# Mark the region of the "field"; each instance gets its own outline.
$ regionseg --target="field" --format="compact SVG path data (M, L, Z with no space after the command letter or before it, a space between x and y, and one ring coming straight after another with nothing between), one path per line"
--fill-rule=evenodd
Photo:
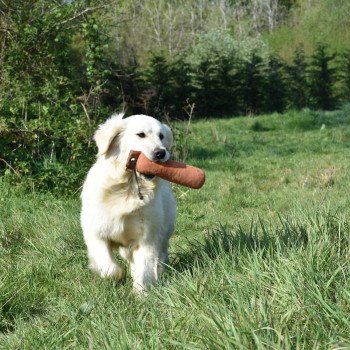
M11 189L4 181L0 183L0 349L319 349L348 349L350 345L350 198L348 185L350 181L350 106L334 112L292 112L282 115L199 121L173 125L176 135L176 153L187 156L187 162L205 169L208 181L200 191L174 187L178 203L177 231L171 241L171 264L158 286L152 289L147 297L137 297L132 293L130 275L120 284L100 279L88 270L86 254L79 225L79 191L67 198L48 193L27 193Z

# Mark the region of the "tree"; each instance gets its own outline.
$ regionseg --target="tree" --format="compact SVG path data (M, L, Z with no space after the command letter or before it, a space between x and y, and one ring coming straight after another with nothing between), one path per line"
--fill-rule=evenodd
M301 109L308 106L309 98L309 88L307 78L307 70L308 66L306 62L304 51L302 47L300 47L295 51L292 63L288 68L288 72L289 80L288 78L289 88L289 106L292 108Z
M285 68L285 64L276 56L274 55L269 58L266 71L265 99L265 107L267 112L276 112L280 113L283 112L286 106L286 95Z
M293 4L294 0L251 0L250 3L252 27L259 33L267 29L271 33L279 23L285 18Z
M248 60L244 61L240 69L239 77L240 83L240 95L242 100L242 104L245 112L248 113L258 114L262 111L264 96L265 80L264 67L263 59L254 52L250 56Z
M332 62L335 58L335 54L329 55L324 44L319 44L311 58L309 73L311 94L311 100L313 107L318 108L324 110L332 110L335 106L336 100L334 95L333 86L336 76L336 69L332 66Z
M224 115L233 115L239 113L238 99L237 95L238 85L238 76L236 72L237 67L235 66L235 62L234 57L224 57L218 57L216 63L216 76L218 83L215 95L217 96L217 100L215 104L215 108L217 109L219 114Z
M340 71L341 69L340 76L340 81L341 91L340 96L341 100L345 102L349 102L350 100L350 50L347 50L341 55L340 60Z
M204 116L232 115L238 112L238 104L236 91L237 85L236 76L233 65L234 61L228 57L217 55L215 59L209 57L203 60L198 66L194 74L194 83L196 88L195 93L195 99L197 108L196 112Z
M219 83L215 78L215 65L208 59L204 59L198 66L194 74L195 97L195 101L198 113L202 116L210 116L215 113L215 109L213 101L216 95L216 88Z
M188 104L192 104L194 100L194 88L192 82L192 77L193 73L190 65L185 59L184 55L180 55L175 58L171 65L172 79L172 94L173 104L172 108L170 112L171 116L178 118L187 118L188 116L185 110L187 108Z
M159 52L153 53L149 63L149 67L145 72L145 82L148 87L148 91L145 91L144 100L146 111L144 112L150 113L158 117L160 117L169 111L172 101L172 87L171 83L172 75L171 69L168 63L164 52L160 51Z

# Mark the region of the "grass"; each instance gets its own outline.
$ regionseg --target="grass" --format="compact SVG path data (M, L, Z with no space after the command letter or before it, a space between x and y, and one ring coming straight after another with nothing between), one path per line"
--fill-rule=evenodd
M79 195L68 198L58 198L52 194L24 193L12 190L4 182L0 184L0 349L270 349L346 349L350 347L350 241L349 218L350 199L348 189L350 169L350 109L328 113L306 111L259 117L200 121L192 123L187 146L188 162L206 169L207 181L203 189L195 191L175 186L178 203L177 230L171 242L172 263L159 286L152 289L146 299L133 296L129 274L122 284L100 279L88 270L85 249L79 225ZM186 126L179 124L174 126L178 132Z

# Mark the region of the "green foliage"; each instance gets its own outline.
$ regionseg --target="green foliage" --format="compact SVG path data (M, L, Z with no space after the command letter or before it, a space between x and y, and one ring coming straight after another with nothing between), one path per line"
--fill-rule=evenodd
M17 117L19 113L27 119L37 118L40 111L41 106L45 105L44 110L48 114L55 110L56 105L62 103L69 103L76 91L72 90L75 86L73 82L78 76L78 72L74 70L72 63L78 59L77 54L71 45L72 39L70 28L71 23L66 21L79 9L79 5L50 3L46 1L24 1L17 4L13 3L6 8L6 19L10 28L11 38L6 44L5 54L3 60L3 76L1 93L0 97L2 114L8 114Z
M82 24L82 33L86 48L85 55L85 60L87 80L91 85L101 85L104 79L108 76L110 72L107 68L107 63L105 59L106 55L106 49L108 48L108 44L102 42L107 36L103 36L99 27L100 23L93 17L89 17L87 21Z
M8 27L11 34L11 40L6 41L3 59L0 95L0 146L2 158L0 168L2 174L6 173L6 180L14 183L18 181L18 177L27 176L27 187L48 190L61 190L67 193L80 186L82 175L81 164L90 159L94 150L90 145L92 133L99 121L99 116L109 113L108 106L100 104L103 93L102 87L107 74L106 63L103 59L104 55L103 33L99 31L97 11L93 10L86 1L62 2L58 1L50 2L40 0L36 1L13 2L6 5L1 15ZM66 164L71 164L75 171L71 172L66 170ZM77 44L78 40L82 48L78 51Z
M237 89L237 76L235 72L234 60L218 55L215 60L205 60L200 63L193 75L194 77L196 111L196 113L202 116L238 114L238 102L235 93Z
M173 105L171 88L172 80L172 75L171 68L167 61L165 55L161 52L153 53L149 65L149 69L145 71L146 79L146 83L149 87L149 101L147 101L147 98L144 99L145 109L148 114L152 111L154 115L160 116L166 112L165 107Z
M194 85L192 81L193 74L191 65L186 61L184 56L180 54L172 63L171 67L173 80L172 83L172 93L172 100L174 104L174 109L171 113L171 116L175 119L186 119L188 116L187 111L189 106L193 105L193 98L195 89Z
M335 78L336 69L332 65L335 55L328 54L325 45L320 44L311 58L310 69L310 86L312 99L312 103L314 108L319 108L325 110L330 110L334 108L335 104L335 98L333 89L333 85Z
M307 76L307 65L305 56L304 51L302 47L298 47L295 52L292 60L292 64L288 68L289 78L289 99L290 101L289 106L297 109L301 109L307 106L309 102L309 88Z
M251 113L256 114L262 112L264 97L265 77L264 70L264 66L262 58L254 51L249 58L249 59L243 62L242 67L240 71L240 80L241 84L240 91L242 98L244 110L247 113Z
M254 52L258 55L264 57L268 56L269 49L261 39L248 37L241 40L239 40L227 30L213 30L198 37L196 44L189 50L187 58L190 64L194 66L198 66L204 61L210 61L215 62L218 56L229 60L233 60L237 59L242 60L249 60L252 52Z
M205 116L209 116L216 112L214 99L219 97L217 93L217 88L221 86L221 81L217 79L217 66L208 60L203 60L199 65L195 75L196 97L197 107L201 113Z
M285 65L279 58L275 56L271 56L268 61L266 75L266 82L265 87L266 91L265 96L265 110L268 112L276 112L280 113L284 111L286 107L287 89L286 79L285 74Z
M350 21L349 16L350 6L350 2L346 0L320 0L311 2L307 0L298 0L288 13L283 23L272 32L264 35L268 43L272 50L279 53L279 55L288 61L292 58L296 49L302 44L307 55L311 55L320 42L324 43L332 52L341 52L350 48L350 32L349 28Z
M341 68L339 76L340 76L340 98L343 102L350 101L350 50L347 50L347 51L340 55L340 66Z
M239 44L226 32L215 32L202 36L197 45L186 53L174 58L166 57L165 53L153 55L147 69L140 67L139 74L145 76L139 95L145 112L160 118L165 114L171 117L184 117L183 108L189 103L195 103L195 115L200 117L266 113L271 112L283 112L288 108L296 109L309 108L332 110L340 103L347 102L347 58L344 53L340 61L335 53L328 54L326 46L321 43L312 56L309 64L302 48L298 47L294 54L292 62L288 64L281 59L275 54L269 54L265 46L259 45L259 41L244 41ZM129 106L131 111L135 110L135 106Z
M16 0L0 2L0 175L6 175L6 181L26 183L27 188L60 190L65 193L74 192L80 185L85 170L92 161L95 150L91 143L92 135L98 124L113 112L123 110L128 114L145 113L161 119L188 119L189 113L193 118L232 116L273 112L283 113L287 109L332 109L350 100L350 54L345 50L335 58L335 51L324 45L319 46L314 53L311 45L305 45L308 57L299 49L293 52L295 46L290 45L292 59L286 72L286 64L266 43L266 35L251 36L267 27L270 32L279 31L278 26L290 25L288 16L303 11L303 15L309 15L308 23L315 23L315 13L320 14L320 9L329 9L332 24L337 13L342 24L348 21L328 0L321 1L314 9L307 9L304 2L282 1L271 13L271 23L267 19L267 5L243 1L219 3L193 0L169 2L139 1L80 0L76 1ZM345 13L349 5L341 0L336 2ZM151 48L152 55L145 53L146 47ZM66 164L75 170L66 171ZM177 145L180 150L187 147Z

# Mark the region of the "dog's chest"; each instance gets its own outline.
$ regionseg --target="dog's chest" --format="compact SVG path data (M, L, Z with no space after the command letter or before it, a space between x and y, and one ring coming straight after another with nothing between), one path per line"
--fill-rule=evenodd
M108 231L108 239L117 244L122 246L127 247L133 244L138 241L144 236L145 232L145 219L142 210L139 210L131 214L118 218L114 218L110 224L111 224Z
M141 199L135 194L136 188L124 188L124 192L119 188L111 188L104 192L101 203L103 208L101 212L105 219L106 227L104 231L105 237L117 244L125 246L129 246L131 242L141 239L149 230L153 223L158 223L158 217L156 208L159 201L157 196L158 192L153 190L153 184L147 188L142 188L143 192L143 199Z

